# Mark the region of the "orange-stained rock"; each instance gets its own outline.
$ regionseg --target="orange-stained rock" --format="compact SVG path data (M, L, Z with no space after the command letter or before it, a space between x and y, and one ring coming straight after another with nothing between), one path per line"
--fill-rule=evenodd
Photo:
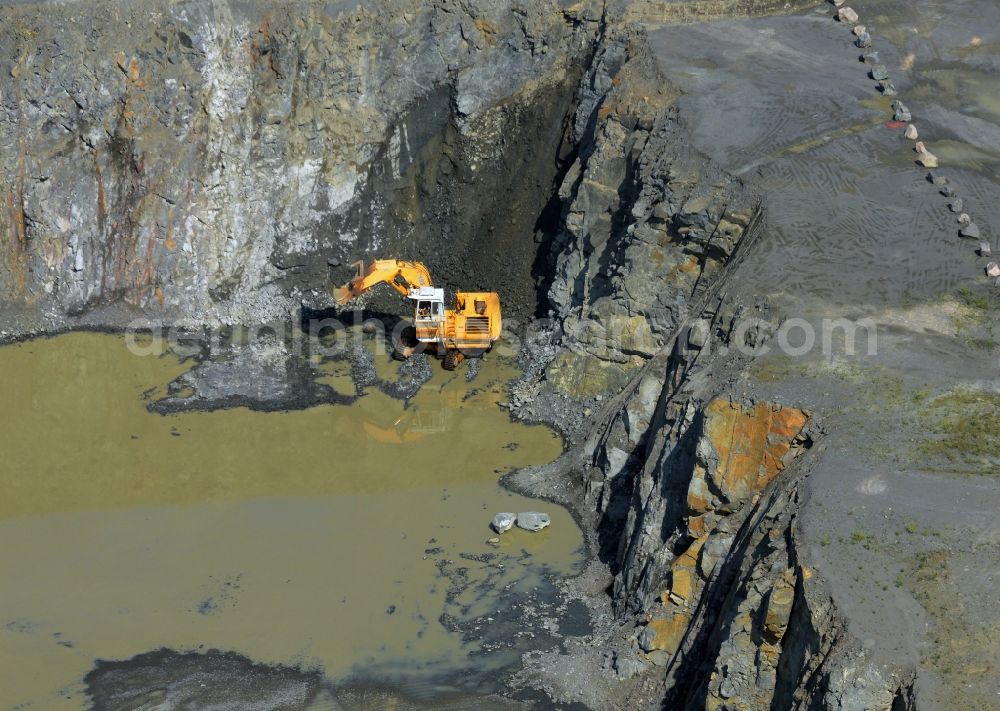
M780 473L787 463L793 442L808 420L809 414L805 411L770 403L758 403L750 407L720 399L710 402L704 409L704 427L698 446L699 464L695 469L688 493L688 508L695 513L702 513L711 506L711 492L718 492L723 500L730 503L739 503L747 500L760 491Z
M707 539L707 536L703 536L691 542L687 550L675 559L672 568L680 565L684 566L693 567L696 565L699 554Z
M789 621L794 600L794 588L786 584L778 584L770 592L768 596L766 613L764 619L764 629L775 639L781 640Z
M648 651L657 650L674 653L679 646L687 627L689 617L681 613L675 613L670 619L654 619L646 625L653 633L652 639L647 641Z
M704 469L696 464L693 477L692 477L687 495L687 502L689 510L693 512L702 513L709 511L711 507L710 503L711 499L711 495L704 477L705 473Z
M697 563L700 552L709 536L705 535L693 541L686 551L675 559L671 565L671 581L669 593L669 599L679 605L694 599L696 590L697 578Z
M688 517L687 526L689 536L696 537L700 537L706 534L705 515L693 515Z
M692 600L695 586L695 574L693 569L687 567L679 566L672 569L671 578L670 594L670 599L676 603L681 604L686 601Z

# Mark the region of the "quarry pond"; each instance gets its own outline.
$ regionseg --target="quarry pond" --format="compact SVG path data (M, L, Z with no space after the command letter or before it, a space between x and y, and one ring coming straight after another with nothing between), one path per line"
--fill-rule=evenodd
M557 626L540 612L554 603L553 579L577 572L585 557L582 534L571 516L561 508L506 492L497 481L511 468L548 462L561 454L562 442L551 429L514 423L499 404L516 369L501 357L485 358L476 380L435 367L432 378L406 403L371 388L351 405L325 404L294 411L260 412L239 408L162 415L147 409L171 380L192 367L167 351L141 358L130 352L122 335L71 333L0 347L0 425L4 434L0 515L0 666L5 672L0 697L2 708L87 709L87 694L99 695L101 664L118 664L149 653L233 653L259 664L294 668L327 684L376 681L417 696L448 692L489 693L496 674ZM537 533L514 529L496 539L488 526L495 511L548 511L553 524ZM322 377L332 387L353 395L351 378L333 366ZM535 624L503 624L515 609L539 615ZM386 373L399 366L384 355L375 362ZM114 693L126 694L130 687L118 675ZM323 695L307 683L304 693L315 700Z

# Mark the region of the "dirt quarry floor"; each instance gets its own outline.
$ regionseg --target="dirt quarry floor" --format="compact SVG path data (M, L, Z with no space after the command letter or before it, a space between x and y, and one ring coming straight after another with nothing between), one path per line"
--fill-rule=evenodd
M995 592L1000 569L1000 441L996 424L1000 415L997 290L983 272L987 259L977 257L980 240L959 238L957 216L916 159L912 143L892 120L891 99L903 100L921 137L942 162L935 175L945 175L987 243L995 240L1000 211L1000 7L991 2L853 2L899 94L882 97L848 25L834 21L829 4L791 16L647 27L662 68L686 91L679 106L696 146L733 172L753 180L767 195L767 227L732 288L771 292L788 314L822 331L822 319L873 319L878 349L870 354L862 331L855 346L859 356L846 355L843 338L832 337L830 353L799 359L773 352L755 363L745 384L758 395L824 412L825 450L807 480L808 501L799 512L813 564L832 585L835 603L874 660L905 660L921 667L917 684L921 708L995 708L1000 702L1000 601ZM802 332L788 339L801 345Z

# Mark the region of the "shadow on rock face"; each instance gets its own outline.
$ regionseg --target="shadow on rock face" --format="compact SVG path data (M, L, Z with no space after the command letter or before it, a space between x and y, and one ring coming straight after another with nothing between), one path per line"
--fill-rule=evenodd
M236 653L211 650L204 653L184 652L163 649L142 654L125 661L98 661L84 680L93 711L146 711L171 709L211 709L215 711L294 711L306 709L312 704L321 690L321 676L319 672L283 666L272 666L256 663Z

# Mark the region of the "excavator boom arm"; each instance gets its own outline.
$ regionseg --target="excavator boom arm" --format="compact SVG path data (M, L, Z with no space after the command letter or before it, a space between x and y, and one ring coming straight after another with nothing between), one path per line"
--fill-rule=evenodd
M357 275L342 286L334 288L332 293L336 302L342 304L362 294L378 284L387 283L404 297L408 296L411 289L426 286L432 286L431 278L426 266L421 263L390 259L372 261L366 268L363 261L356 262L352 265L357 269Z

